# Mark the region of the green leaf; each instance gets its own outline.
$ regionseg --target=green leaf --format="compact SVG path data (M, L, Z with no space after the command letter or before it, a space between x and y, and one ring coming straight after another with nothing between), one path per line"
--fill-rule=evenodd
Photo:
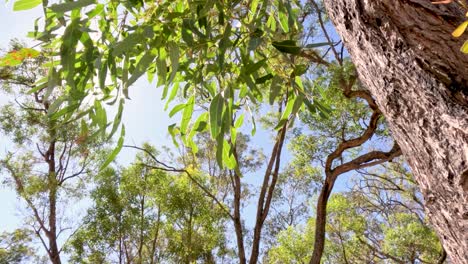
M118 111L115 117L113 122L113 126L111 131L109 135L108 136L108 140L112 138L112 137L117 130L117 129L121 122L123 110L123 106L125 101L123 98L121 98L119 104Z
M223 156L224 142L224 138L222 134L220 134L220 135L216 137L216 144L217 142L216 149L216 159L218 164L221 169L224 168L223 163Z
M276 42L272 42L272 45L278 50L284 53L293 54L293 55L297 55L301 53L301 47L299 47L296 45L296 41L292 40L284 40L286 41Z
M319 114L321 118L325 119L325 120L329 118L331 114L332 110L327 106L324 105L316 100L312 103L311 103L309 99L305 98L303 98L304 103L310 112L314 114Z
M224 163L228 169L234 169L236 166L236 162L234 157L231 152L231 147L229 143L225 140L223 140L222 157L222 159Z
M171 92L168 99L167 98L166 104L164 110L167 110L168 107L170 102L174 101L173 100L176 96L178 92L180 84L178 81L172 88Z
M275 75L271 83L269 97L269 101L270 105L274 105L273 104L280 92L282 87L281 84L281 77Z
M237 129L233 127L231 127L230 134L230 138L233 145L237 144L236 143L237 137Z
M279 14L278 14L281 27L285 33L288 33L289 31L288 17L285 13L280 11Z
M302 93L304 93L304 87L300 76L296 76L294 79L294 83L296 88Z
M188 144L192 150L193 154L198 152L198 148L194 141L193 140L194 135L198 132L203 132L206 130L207 126L208 113L206 112L205 112L198 117L186 139L186 140Z
M76 1L63 3L61 4L54 4L49 7L47 7L53 11L53 12L58 13L62 13L70 11L77 9L80 9L86 6L97 3L96 2L96 0L78 0Z
M153 61L155 57L155 55L150 52L146 52L143 56L139 61L134 70L131 76L126 83L126 85L123 89L128 89L128 87L134 83L139 78L145 73L146 73L148 68Z
M197 119L194 124L192 128L192 131L198 132L202 132L206 129L207 125L208 113L204 112L206 113L201 114ZM192 136L194 135L193 133Z
M41 4L42 2L42 0L16 0L13 6L13 10L16 11L28 10L33 8Z
M171 111L170 110L169 117L172 117L177 113L186 107L186 104L184 103L176 105Z
M319 114L320 114L322 118L327 119L330 117L332 110L327 106L323 104L316 100L314 103L317 107L318 111L319 109Z
M255 118L250 108L251 107L247 107L247 109L250 115L253 127L251 132L251 136L254 136L255 135L257 130L256 125Z
M327 42L323 42L319 43L314 43L308 44L304 47L309 49L311 48L315 48L324 46L328 46L333 45L333 43Z
M184 109L184 111L182 115L182 119L180 129L183 134L187 131L188 125L191 119L193 113L194 105L194 100L195 96L191 96L188 100Z
M104 169L114 160L121 150L123 146L125 134L125 127L126 126L122 125L121 132L116 148L112 151L103 164L100 168L100 172L101 171Z
M296 103L295 103L297 98L292 96L291 95L286 105L286 107L283 113L279 122L275 128L275 129L279 129L283 127L283 126L287 121L289 117L293 110L293 108Z
M172 82L176 75L178 70L179 64L179 50L178 46L174 42L170 42L168 46L169 51L169 55L171 63L172 70L168 81L168 84L172 83Z
M248 44L248 49L252 51L256 49L262 42L263 39L261 38L255 37L251 37Z
M255 14L256 13L259 1L260 0L252 0L252 2L250 4L250 10L252 14Z
M135 46L139 43L141 43L144 38L144 36L140 33L134 33L129 35L122 41L116 43L112 46L113 50L112 55L117 56L119 56L135 48Z
M157 86L160 86L166 83L167 70L167 66L165 58L161 58L161 56L159 56L156 61L157 71L158 77L158 81ZM163 96L163 100L165 98L164 94Z
M48 111L48 115L50 116L56 112L65 101L67 99L63 96L58 98L49 106Z
M294 76L300 76L307 72L308 66L304 64L298 64L300 65L296 65L294 66L294 70L293 72Z
M236 128L240 128L242 126L244 119L244 114L241 114L237 120L235 122L234 127Z
M103 90L105 89L105 83L107 75L108 70L107 63L105 62L103 63L101 63L100 68L98 71L98 75L99 83L100 88Z
M266 61L266 59L263 59L253 64L249 64L248 66L243 69L244 73L248 74L252 74L258 71L259 69L265 65Z
M168 127L168 131L172 138L173 142L176 147L179 147L179 145L176 139L176 135L178 135L180 131L179 130L176 126L175 122L174 124L173 124L169 126Z
M292 110L290 115L296 115L303 104L304 98L305 97L301 94L298 94L294 102Z
M52 93L54 89L58 84L59 80L59 77L57 72L54 67L49 70L49 73L48 78L49 78L46 91L45 92L43 98L44 101L47 101L49 97Z
M256 79L255 82L257 84L262 84L266 82L274 77L273 74L270 73L266 75Z
M49 79L47 75L46 77L40 79L34 83L34 88L30 89L27 93L28 94L32 94L40 90L41 90L47 86L48 84Z
M104 11L104 4L97 4L95 8L94 8L85 14L88 16L88 19L91 19L98 15Z
M221 131L222 119L222 115L224 107L224 99L220 93L218 93L213 99L210 105L210 120L211 134L213 138L215 138L219 135Z
M78 103L74 103L76 104L71 104L54 113L49 111L48 115L51 120L56 120L61 117L69 113L71 113L77 109L79 109L78 108L80 104Z
M312 104L308 98L305 98L304 101L304 103L309 111L314 114L317 112L317 108L316 106Z
M189 30L185 28L183 28L182 31L182 38L186 44L190 46L194 44L193 35L191 31L192 30Z

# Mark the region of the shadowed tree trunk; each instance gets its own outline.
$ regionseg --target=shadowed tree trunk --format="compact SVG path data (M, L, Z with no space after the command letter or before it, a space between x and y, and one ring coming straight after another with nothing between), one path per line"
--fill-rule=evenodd
M458 51L464 40L452 38L451 33L463 20L465 12L456 4L442 5L434 5L428 0L324 0L327 11L343 40L357 69L361 81L372 94L385 117L393 134L409 163L425 199L427 215L438 233L449 256L453 263L462 264L468 263L468 56Z

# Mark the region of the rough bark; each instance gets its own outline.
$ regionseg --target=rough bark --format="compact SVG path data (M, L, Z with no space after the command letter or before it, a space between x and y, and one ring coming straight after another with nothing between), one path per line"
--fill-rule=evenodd
M429 0L324 0L327 11L343 40L357 69L361 81L369 89L386 119L394 136L408 161L425 199L427 215L438 233L449 256L453 263L468 264L468 56L458 51L464 40L452 38L451 33L464 18L464 13L456 4L444 5L432 5Z

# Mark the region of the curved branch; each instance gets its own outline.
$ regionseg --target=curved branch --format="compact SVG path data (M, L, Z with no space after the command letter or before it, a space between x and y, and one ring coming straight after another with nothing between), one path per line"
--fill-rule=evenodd
M349 98L360 98L366 100L369 106L373 111L370 120L369 125L361 136L350 140L346 140L340 143L336 149L327 157L325 165L325 180L318 198L317 205L314 248L309 264L320 264L321 258L323 254L325 243L325 231L327 213L326 209L329 197L333 189L336 180L338 176L350 171L364 168L380 164L393 159L401 154L400 148L395 142L393 147L389 152L374 151L364 154L350 161L333 168L333 163L337 158L341 158L344 151L360 146L372 138L377 128L381 113L369 92L363 90L353 91L351 89L356 80L353 76L347 83L342 77L340 83L345 96Z

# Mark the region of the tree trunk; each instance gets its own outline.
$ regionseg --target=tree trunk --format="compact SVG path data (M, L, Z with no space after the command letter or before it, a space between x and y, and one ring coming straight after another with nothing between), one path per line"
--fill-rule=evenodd
M438 233L449 256L453 263L468 264L468 56L459 51L465 37L458 39L452 38L451 33L464 19L464 12L456 4L442 5L434 5L428 0L324 0L329 15L342 38L356 67L361 81L375 98L388 123L394 138L399 144L412 169L414 175L424 196L427 215Z

